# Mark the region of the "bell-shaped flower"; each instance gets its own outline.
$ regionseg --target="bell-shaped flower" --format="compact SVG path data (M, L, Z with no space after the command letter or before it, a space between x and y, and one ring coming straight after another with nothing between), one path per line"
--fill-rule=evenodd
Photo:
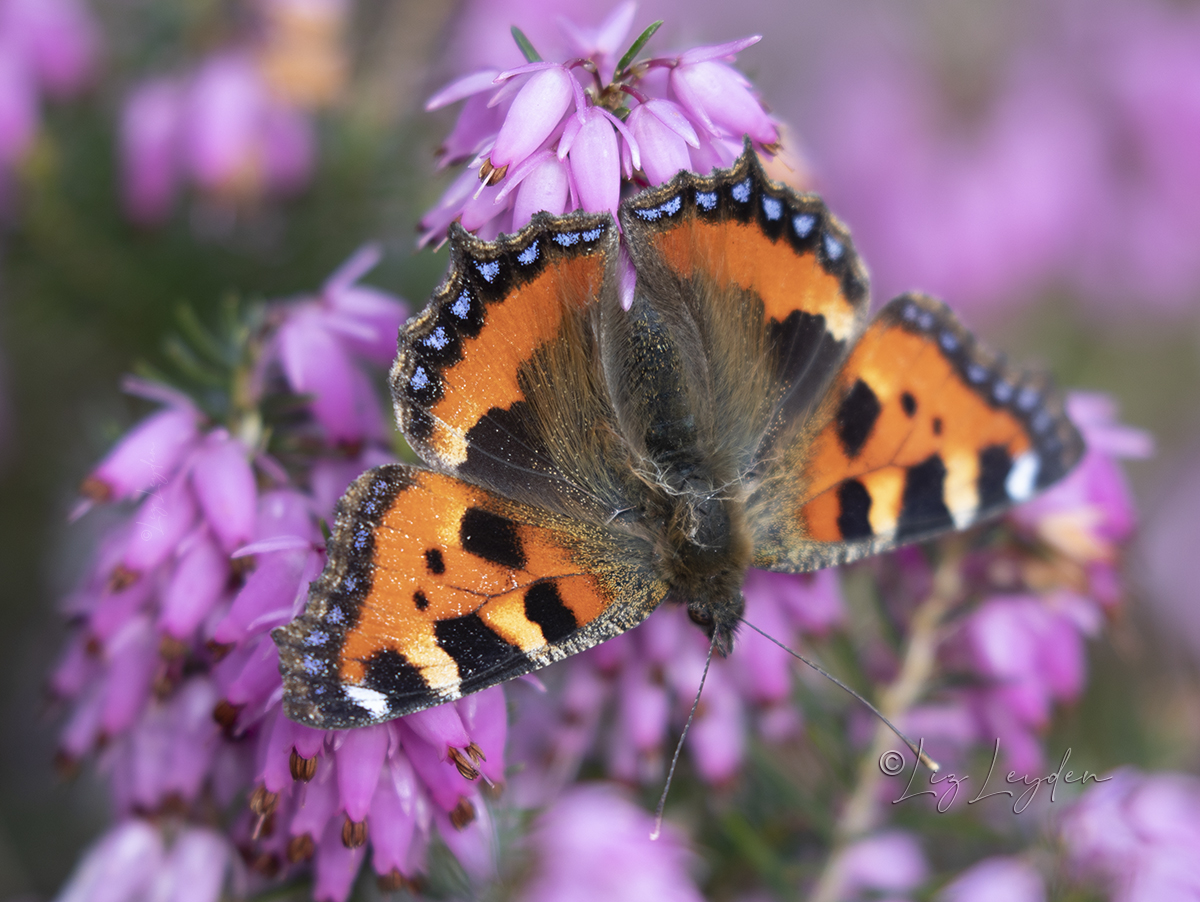
M538 67L515 96L489 156L490 169L503 173L508 167L519 163L540 148L560 124L576 97L578 85L570 71L564 65L534 65L513 71L517 73Z

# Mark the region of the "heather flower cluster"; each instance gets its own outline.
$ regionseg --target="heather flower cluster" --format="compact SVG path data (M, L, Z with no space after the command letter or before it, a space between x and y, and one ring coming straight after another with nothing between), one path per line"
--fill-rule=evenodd
M348 10L347 0L272 0L254 5L258 27L252 37L220 48L184 71L147 78L128 91L121 114L119 140L125 210L134 222L145 225L159 224L170 215L178 195L189 184L217 207L251 207L266 197L291 195L308 184L315 163L316 139L310 110L334 100L346 77L342 34Z
M730 65L737 54L761 39L757 36L710 46L697 47L674 56L636 61L637 55L661 23L649 26L619 59L637 5L624 2L594 31L567 25L563 30L574 57L563 62L544 61L518 31L514 34L530 62L507 70L480 70L464 76L439 91L425 106L430 111L465 100L454 129L441 144L442 166L466 163L466 168L421 221L422 243L443 239L452 221L485 239L520 229L540 210L559 215L576 209L616 213L624 185L643 186L663 183L685 168L702 173L730 164L740 154L745 135L761 150L773 151L779 139L778 127L752 91L749 82Z
M37 135L43 98L61 100L76 96L89 85L96 69L99 39L97 26L84 0L5 0L0 5L0 171L7 172L30 152Z
M344 901L368 850L383 886L411 886L424 870L427 844L439 835L474 875L490 872L487 811L479 785L503 782L507 710L499 688L381 726L342 732L315 731L284 718L277 650L268 633L298 614L324 561L320 524L350 480L368 466L390 460L382 416L366 367L377 374L390 360L405 307L395 298L357 282L378 260L378 251L367 247L334 274L316 297L272 304L247 318L259 323L249 347L233 348L231 383L250 395L230 398L225 423L219 423L182 392L134 380L128 389L162 405L118 443L83 482L84 506L115 505L122 511L106 530L94 562L65 609L76 625L72 640L51 679L52 690L71 709L60 738L60 765L71 769L92 756L108 775L118 822L84 859L63 898L88 900L106 884L104 899L138 899L149 885L172 887L164 897L203 902L220 897L224 873L248 869L252 885L312 867L315 899ZM290 396L306 414L273 424L262 413Z

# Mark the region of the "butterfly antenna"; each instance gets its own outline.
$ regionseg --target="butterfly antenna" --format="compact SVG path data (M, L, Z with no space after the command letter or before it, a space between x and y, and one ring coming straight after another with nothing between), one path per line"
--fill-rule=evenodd
M703 688L708 674L717 640L717 634L715 630L695 699L673 755L663 790L656 809L654 828L650 835L651 841L656 840L660 837L666 799L680 755L685 740L697 710Z
M905 744L925 767L936 774L941 766L900 730L881 712L870 702L855 690L816 663L792 649L741 617L741 622L751 629L828 679L851 695L863 704Z

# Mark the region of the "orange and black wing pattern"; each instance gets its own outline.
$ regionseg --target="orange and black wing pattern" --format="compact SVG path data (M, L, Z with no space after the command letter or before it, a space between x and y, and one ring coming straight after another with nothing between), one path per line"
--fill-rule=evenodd
M667 589L651 574L649 547L635 539L617 536L600 527L530 507L446 475L398 464L370 470L354 483L340 503L326 570L312 588L305 614L273 634L280 651L288 717L323 730L378 723L458 697L530 671L599 643L641 622L661 600Z
M400 335L398 356L390 377L397 416L406 439L430 467L488 486L505 496L570 514L603 519L626 505L610 467L615 431L596 344L602 301L615 304L619 240L612 217L578 213L557 218L541 213L522 232L485 243L455 226L451 231L450 271L423 311L407 323Z
M733 167L706 178L683 172L667 185L640 193L621 207L621 223L638 276L638 291L651 297L656 308L677 308L696 334L698 346L688 358L700 361L690 379L709 393L702 404L715 415L718 440L738 444L734 452L744 467L765 453L783 425L805 417L816 405L825 388L865 324L869 304L867 276L846 231L817 196L801 194L766 177L755 153L748 147Z
M1081 457L1084 442L1065 414L1063 397L1042 375L1019 371L979 344L944 304L922 295L903 295L884 307L851 352L814 417L794 427L747 504L755 532L755 567L786 571L806 571L832 566L905 543L965 527L1027 499L1065 475Z

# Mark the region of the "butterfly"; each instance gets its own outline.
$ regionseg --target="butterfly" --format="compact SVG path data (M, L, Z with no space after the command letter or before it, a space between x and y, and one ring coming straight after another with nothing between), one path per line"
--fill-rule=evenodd
M1065 414L1063 396L1041 375L1020 371L980 345L942 303L917 293L897 297L869 321L868 279L847 232L819 199L768 180L750 146L731 168L705 177L687 173L624 200L616 223L610 214L537 215L521 232L489 242L452 230L449 273L423 311L403 326L390 382L400 429L426 466L387 465L362 474L339 502L325 570L312 585L304 614L275 632L289 718L325 730L374 724L466 695L560 660L636 626L662 603L682 604L723 654L729 654L744 605L741 587L747 568L806 573L967 526L1028 498L1065 475L1083 454L1082 439Z

